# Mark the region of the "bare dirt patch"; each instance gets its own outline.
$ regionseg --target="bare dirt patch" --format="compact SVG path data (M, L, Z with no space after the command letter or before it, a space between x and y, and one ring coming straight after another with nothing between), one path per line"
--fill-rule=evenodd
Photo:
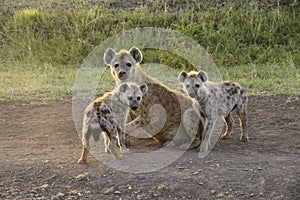
M0 145L0 199L151 199L273 199L300 199L300 156L300 96L277 95L270 97L249 97L249 129L250 143L242 144L238 141L239 133L237 125L232 136L227 140L218 142L210 154L203 159L199 159L196 151L188 151L176 161L169 166L155 172L138 174L133 174L117 171L106 166L89 155L89 164L81 165L76 163L80 155L81 149L81 142L76 132L72 116L72 108L71 101L59 101L50 103L46 105L32 105L20 102L0 102L0 132L1 136Z

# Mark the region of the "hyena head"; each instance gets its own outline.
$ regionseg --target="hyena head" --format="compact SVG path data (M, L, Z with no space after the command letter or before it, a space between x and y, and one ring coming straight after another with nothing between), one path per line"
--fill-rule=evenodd
M193 98L196 97L199 90L207 80L208 78L207 74L203 71L201 70L198 72L192 71L188 73L184 71L182 71L179 75L179 79L181 83L183 83L185 91L186 91L189 96Z
M148 88L146 84L136 85L138 84L132 83L122 83L118 88L119 94L119 98L121 102L129 107L131 108L129 109L135 110L138 108L142 100L142 96L148 91Z
M116 81L124 81L130 78L134 72L137 66L137 64L141 62L143 57L141 52L138 48L133 46L129 51L123 50L122 50L117 53L112 49L108 48L104 54L104 63L109 66L110 66L112 75Z

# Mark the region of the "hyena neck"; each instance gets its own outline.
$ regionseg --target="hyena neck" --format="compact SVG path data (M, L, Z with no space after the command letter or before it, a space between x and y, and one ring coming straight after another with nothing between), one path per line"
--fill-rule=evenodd
M129 108L129 107L125 102L124 103L120 97L120 95L116 93L114 93L110 96L109 101L110 104L113 108L114 111L115 109L117 113L126 112Z
M202 105L206 103L208 99L209 89L207 85L207 83L203 83L203 85L199 89L197 94L196 99L200 105Z

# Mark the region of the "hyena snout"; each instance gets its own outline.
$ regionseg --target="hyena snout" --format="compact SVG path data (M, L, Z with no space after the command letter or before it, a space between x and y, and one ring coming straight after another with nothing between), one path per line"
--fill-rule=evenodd
M139 106L139 103L137 101L133 101L130 105L130 109L135 110L137 110Z
M119 70L118 77L120 79L125 78L126 74L126 71L121 70L120 72Z
M197 96L196 95L194 92L190 92L189 95L192 99L193 98Z

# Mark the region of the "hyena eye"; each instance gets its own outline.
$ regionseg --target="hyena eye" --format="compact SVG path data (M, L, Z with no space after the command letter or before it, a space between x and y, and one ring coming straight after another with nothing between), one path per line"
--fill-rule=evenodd
M114 63L114 68L118 68L119 66L120 65L116 63L115 65Z
M133 65L130 63L126 63L127 68L128 67L131 67Z
M137 97L137 100L140 101L141 99L141 97Z
M200 87L200 84L195 84L195 87L198 88Z
M188 84L186 84L186 88L189 88L191 86Z
M133 100L133 97L128 97L128 100L131 100L129 101Z

